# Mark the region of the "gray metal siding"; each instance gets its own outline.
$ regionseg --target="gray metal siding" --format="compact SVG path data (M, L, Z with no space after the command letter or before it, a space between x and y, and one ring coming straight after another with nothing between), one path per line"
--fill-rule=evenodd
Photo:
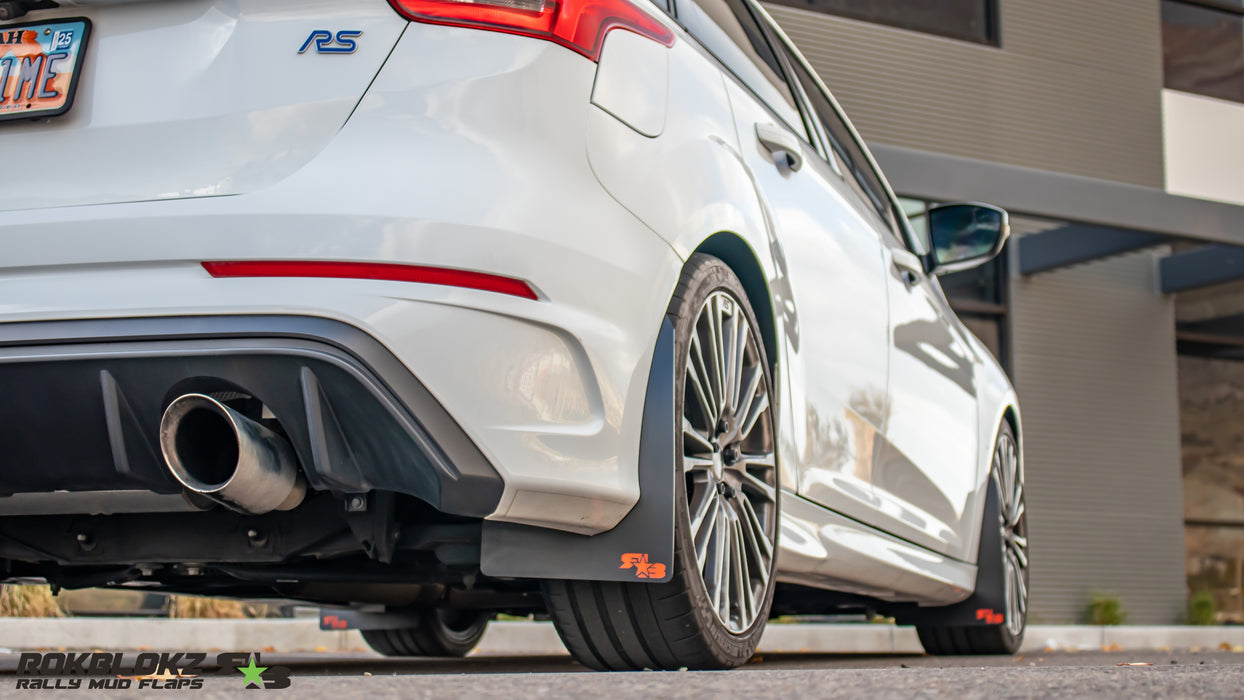
M981 45L783 6L766 6L824 79L867 141L1161 188L1164 184L1161 111L1162 63L1159 6L1157 0L1000 0L1001 47Z
M1078 622L1091 593L1098 591L1119 596L1132 624L1169 624L1180 620L1186 599L1179 417L1173 299L1157 294L1157 257L1164 249L1150 249L1099 262L1012 280L1013 366L1024 422L1032 562L1031 583L1033 621L1043 623ZM1015 231L1020 235L1048 226L1029 218L1015 217Z

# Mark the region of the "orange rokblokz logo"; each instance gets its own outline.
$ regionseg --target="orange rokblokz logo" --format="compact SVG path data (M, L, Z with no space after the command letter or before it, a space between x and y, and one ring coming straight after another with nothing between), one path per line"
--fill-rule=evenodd
M666 565L658 562L649 562L649 555L645 553L627 553L621 555L621 569L635 568L636 578L659 579L664 578L666 573Z
M76 689L109 690L198 690L204 688L204 677L211 676L241 680L244 688L274 690L291 687L290 668L282 666L263 666L260 652L229 652L217 654L214 661L209 661L206 652L141 652L128 663L123 652L50 653L21 653L16 672L16 689L33 690Z
M1002 624L1005 620L1004 616L1000 613L996 613L991 609L985 609L984 608L976 610L976 620L984 620L986 624L993 625Z

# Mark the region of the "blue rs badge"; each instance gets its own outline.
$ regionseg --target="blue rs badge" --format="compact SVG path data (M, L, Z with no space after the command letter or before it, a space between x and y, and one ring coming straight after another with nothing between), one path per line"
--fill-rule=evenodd
M331 32L326 30L314 30L308 37L297 53L304 55L313 45L316 53L323 54L351 54L356 52L357 48L356 38L362 35L363 31L355 30L348 30L338 31L335 35Z

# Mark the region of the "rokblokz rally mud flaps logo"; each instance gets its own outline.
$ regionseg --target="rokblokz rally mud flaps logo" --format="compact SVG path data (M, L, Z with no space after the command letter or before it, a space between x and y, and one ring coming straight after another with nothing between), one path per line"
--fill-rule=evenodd
M240 675L244 688L253 689L277 690L291 687L291 673L287 666L263 666L259 652L228 652L216 654L211 660L206 652L141 652L128 659L125 652L58 652L36 653L20 653L16 675L16 689L30 690L57 689L120 690L124 689L153 690L203 689L206 677L226 679Z

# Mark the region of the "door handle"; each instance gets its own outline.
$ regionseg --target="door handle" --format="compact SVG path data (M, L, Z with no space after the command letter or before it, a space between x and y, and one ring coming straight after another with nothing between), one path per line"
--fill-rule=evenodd
M906 250L891 247L890 252L893 265L909 286L915 285L925 273L923 265L919 257Z
M755 128L758 140L770 153L774 157L775 165L782 161L793 171L798 171L803 165L802 147L798 139L787 130L769 123L757 123Z

